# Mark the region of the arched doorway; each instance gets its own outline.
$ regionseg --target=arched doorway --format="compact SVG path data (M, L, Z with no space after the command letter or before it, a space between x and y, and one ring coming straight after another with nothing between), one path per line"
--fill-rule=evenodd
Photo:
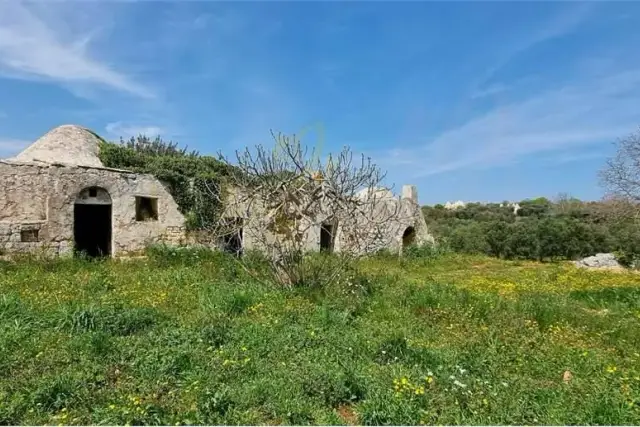
M105 189L98 187L89 187L82 190L78 195L74 204L74 236L75 250L76 254L83 253L88 256L92 257L111 256L112 218L112 203L110 195Z
M416 238L416 233L414 227L411 226L406 228L403 234L402 239L402 245L403 249L404 249L415 244Z

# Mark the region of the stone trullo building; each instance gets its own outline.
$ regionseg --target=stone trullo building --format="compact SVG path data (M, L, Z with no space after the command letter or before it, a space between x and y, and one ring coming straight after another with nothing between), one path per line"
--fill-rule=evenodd
M14 158L0 161L0 255L5 254L43 251L58 255L73 253L74 247L91 255L117 256L139 251L154 243L180 244L189 241L184 225L185 219L174 200L163 184L153 176L104 167L99 158L100 139L93 131L74 125L64 125L50 131ZM432 241L418 205L415 186L404 186L402 197L396 198L391 194L385 194L385 203L398 203L403 211L411 214L399 224L390 224L386 233L394 234L387 247L392 250L397 250L411 243L422 243ZM325 228L320 226L307 237L309 250L331 247L339 250L339 242L330 241ZM253 234L247 231L245 240L234 243L245 249L251 249L254 245L249 237ZM244 220L245 227L251 228L251 218Z

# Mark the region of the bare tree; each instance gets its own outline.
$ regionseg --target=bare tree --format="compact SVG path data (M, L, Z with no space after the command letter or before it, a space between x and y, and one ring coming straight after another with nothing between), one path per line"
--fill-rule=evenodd
M627 218L639 218L640 212L640 127L637 131L617 141L615 155L607 160L606 165L600 173L600 179L607 191L607 197L610 209L615 207L616 215L621 215Z
M640 127L636 132L629 135L625 138L619 140L616 144L617 151L613 157L608 159L605 167L601 172L601 180L610 194L625 199L636 202L640 202Z
M338 155L330 155L323 161L316 152L303 146L297 138L271 133L276 143L274 149L259 145L252 150L236 151L234 162L221 155L221 160L235 170L222 188L210 188L209 194L223 206L221 215L206 232L231 250L239 250L238 241L242 240L244 246L260 252L268 262L273 279L286 286L332 281L352 258L384 248L405 229L414 216L413 208L420 210L417 205L409 209L387 189L380 188L386 175L367 157L356 158L347 146ZM304 256L318 247L318 242L321 250L336 252L336 256ZM251 268L250 263L244 263L246 268Z

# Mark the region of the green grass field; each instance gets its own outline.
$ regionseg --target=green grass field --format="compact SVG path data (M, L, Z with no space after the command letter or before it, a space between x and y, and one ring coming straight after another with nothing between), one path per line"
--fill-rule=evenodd
M195 253L125 261L94 262L71 260L0 263L0 424L557 424L640 424L640 275L631 273L589 272L566 265L508 262L495 259L449 255L433 260L402 260L382 257L361 262L360 272L346 275L327 289L283 290L255 283L228 259L211 254Z

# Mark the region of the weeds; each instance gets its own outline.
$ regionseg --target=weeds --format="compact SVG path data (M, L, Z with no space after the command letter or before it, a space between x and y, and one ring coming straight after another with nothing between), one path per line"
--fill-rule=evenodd
M321 287L311 282L290 291L253 279L230 257L199 250L173 250L161 247L150 250L149 257L124 262L109 261L25 259L0 265L0 424L541 424L640 424L640 276L632 273L590 272L568 265L502 261L483 257L416 251L400 258L382 254L355 264Z

